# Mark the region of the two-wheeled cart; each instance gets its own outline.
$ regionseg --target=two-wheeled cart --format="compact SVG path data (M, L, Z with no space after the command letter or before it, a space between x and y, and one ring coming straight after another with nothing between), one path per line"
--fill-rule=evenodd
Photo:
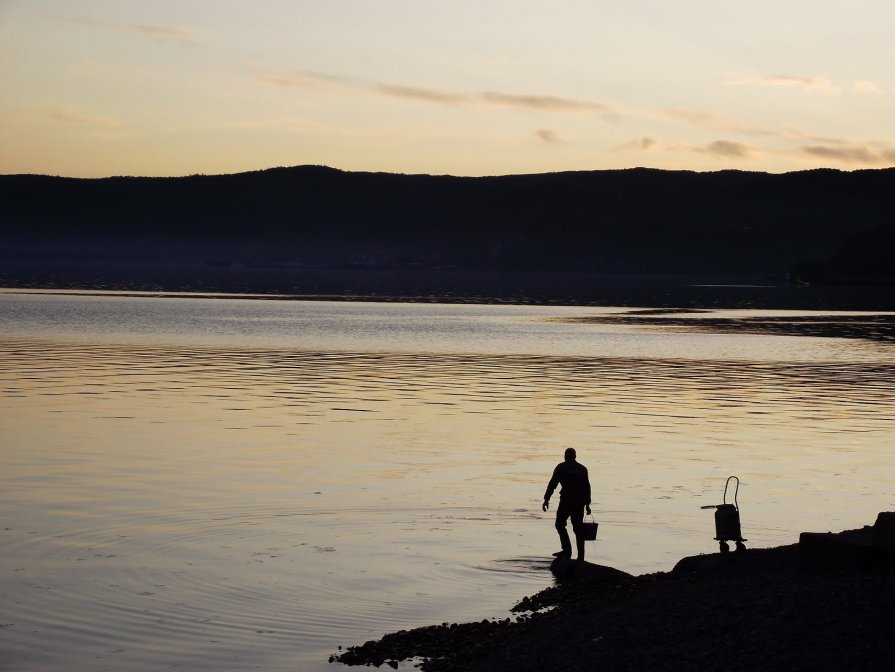
M739 481L737 476L730 476L726 481L722 504L702 506L701 509L715 509L715 525L716 535L715 540L719 541L720 553L728 553L730 548L727 542L734 541L737 553L747 550L744 544L747 540L742 537L738 504L737 500ZM730 480L736 480L736 488L733 496L734 504L728 504L726 500Z

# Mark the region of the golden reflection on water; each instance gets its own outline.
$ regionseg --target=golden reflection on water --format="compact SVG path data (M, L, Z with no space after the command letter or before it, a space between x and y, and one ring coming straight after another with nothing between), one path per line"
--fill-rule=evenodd
M270 504L278 499L298 507L316 505L317 491L356 502L363 492L377 492L376 500L438 504L438 498L493 502L494 506L529 503L537 496L544 470L565 445L575 445L594 467L601 499L609 509L640 510L645 504L637 489L659 490L667 498L683 487L690 497L703 496L719 476L736 469L752 489L804 487L813 473L844 479L841 495L829 480L822 493L831 510L840 511L834 500L852 498L869 483L859 475L863 463L878 460L893 436L892 365L551 358L547 357L143 349L96 345L48 351L41 343L18 342L5 349L6 392L5 453L22 472L12 485L20 498L77 500L78 493L91 492L90 506L100 505L108 488L111 500L146 496L161 508L175 501L225 497L228 493ZM785 505L815 507L808 492ZM50 492L42 485L58 480Z
M714 551L712 520L699 506L720 502L725 477L738 474L744 533L752 546L793 543L801 530L833 530L870 523L877 511L895 507L891 447L895 438L895 361L886 342L857 345L806 338L782 342L772 334L761 358L700 359L672 333L662 350L684 348L683 357L594 356L398 351L367 351L156 344L6 336L0 350L3 539L6 550L0 563L6 593L0 615L12 657L50 636L58 643L41 663L67 661L71 669L94 669L75 649L104 657L106 669L152 669L176 658L192 669L240 669L236 657L270 669L311 668L336 646L402 627L503 613L518 598L547 584L543 561L557 545L551 523L538 507L550 470L570 444L590 469L602 539L589 548L593 560L635 572L668 569L680 556ZM769 343L799 357L785 360L768 354ZM748 352L762 351L762 343L751 340ZM86 609L92 623L78 626Z

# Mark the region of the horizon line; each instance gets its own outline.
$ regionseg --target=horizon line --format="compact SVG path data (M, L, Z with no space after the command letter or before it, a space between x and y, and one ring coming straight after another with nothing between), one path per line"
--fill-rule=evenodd
M295 164L221 173L204 173L200 172L175 175L126 175L122 174L87 177L42 173L1 173L0 177L34 177L73 180L146 179L180 179L200 177L228 177L282 170L291 170L307 168L322 169L342 173L365 175L385 175L411 177L420 177L466 179L470 180L589 173L615 173L633 171L645 171L661 173L688 173L706 175L729 173L777 176L816 172L857 173L895 171L895 166L872 168L843 169L828 166L776 172L770 171L735 169L731 168L710 170L656 168L645 166L633 166L625 168L579 169L537 172L529 172L475 175L465 175L446 173L425 173L378 171L374 170L348 170L324 164Z

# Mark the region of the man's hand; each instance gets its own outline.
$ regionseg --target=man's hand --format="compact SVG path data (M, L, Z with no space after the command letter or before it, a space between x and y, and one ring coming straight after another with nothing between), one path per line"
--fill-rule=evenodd
M542 509L545 513L548 510L549 506L549 500L547 500L545 499L542 505Z
M591 515L591 509L589 504L585 506L587 515Z

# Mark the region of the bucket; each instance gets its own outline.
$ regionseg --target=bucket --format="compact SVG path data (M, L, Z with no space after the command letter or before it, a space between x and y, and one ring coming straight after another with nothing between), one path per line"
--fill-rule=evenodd
M584 540L596 540L597 537L598 523L592 520L591 522L582 522L582 532Z

